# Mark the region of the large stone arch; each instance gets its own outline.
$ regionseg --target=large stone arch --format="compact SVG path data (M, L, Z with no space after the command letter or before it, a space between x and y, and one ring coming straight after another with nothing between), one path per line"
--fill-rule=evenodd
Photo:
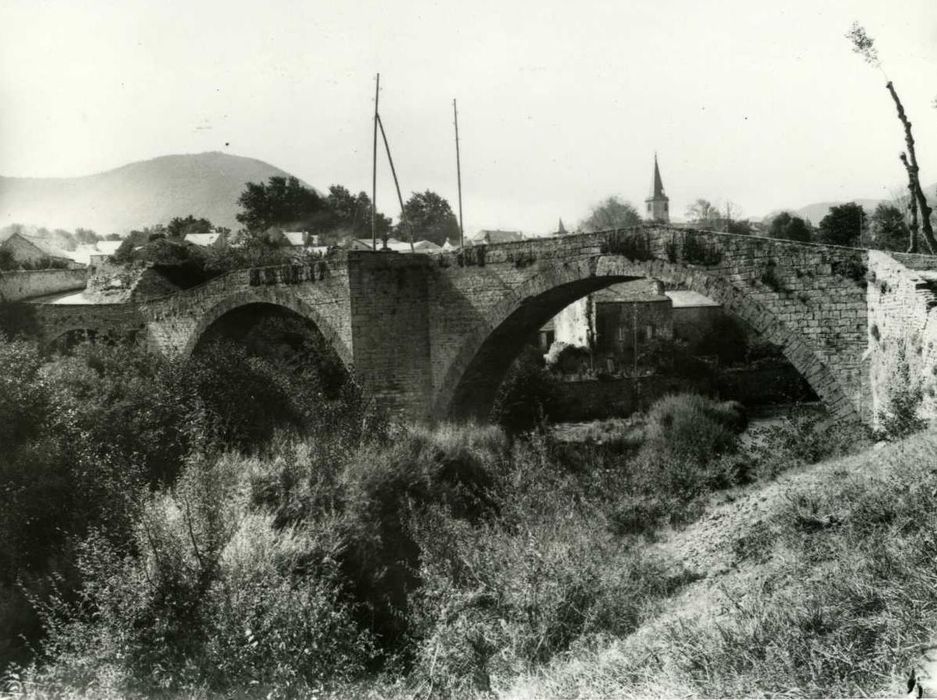
M543 265L504 295L465 336L437 387L432 402L434 416L479 416L490 406L501 380L520 347L520 342L567 305L593 291L618 282L647 277L651 277L696 291L717 301L729 312L746 323L765 339L780 346L785 356L810 385L835 418L858 419L858 411L834 374L805 339L791 329L774 312L728 278L708 271L703 267L668 262L663 260L635 261L619 255L595 255ZM515 347L506 353L504 343L513 343Z
M268 305L283 308L295 313L313 325L323 337L327 343L336 353L346 368L351 369L353 359L351 350L331 323L311 305L305 302L294 294L276 289L252 288L236 292L216 302L201 314L179 349L182 356L187 357L192 353L204 333L217 321L230 312L249 305Z

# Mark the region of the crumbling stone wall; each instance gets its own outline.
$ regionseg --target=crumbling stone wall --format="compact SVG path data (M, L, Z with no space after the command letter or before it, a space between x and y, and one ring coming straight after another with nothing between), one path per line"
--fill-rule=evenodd
M937 418L937 304L937 259L927 256L869 251L868 330L868 354L871 389L871 415L873 424L877 423L881 414L887 410L894 392L917 387L923 392L919 415L928 419Z
M84 288L87 280L87 273L85 269L50 269L46 270L22 270L0 271L0 302L7 301L16 301L70 291L77 291Z

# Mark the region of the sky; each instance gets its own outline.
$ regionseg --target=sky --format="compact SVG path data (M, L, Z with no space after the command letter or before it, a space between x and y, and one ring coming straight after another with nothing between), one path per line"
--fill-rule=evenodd
M787 0L775 3L729 0L589 1L549 0L446 2L292 1L1 0L0 5L0 175L41 177L85 175L164 154L219 151L266 160L324 191L332 183L370 192L374 74L381 73L380 109L405 197L412 191L435 190L457 206L452 100L458 98L465 229L504 228L540 233L555 230L559 217L571 229L603 198L616 195L644 209L656 151L672 213L679 218L696 198L736 205L745 217L821 201L888 197L905 182L898 156L905 142L881 73L854 55L844 35L855 19L875 38L884 70L894 83L914 124L923 184L937 181L937 8L935 0ZM387 160L379 155L378 207L396 219L399 210Z

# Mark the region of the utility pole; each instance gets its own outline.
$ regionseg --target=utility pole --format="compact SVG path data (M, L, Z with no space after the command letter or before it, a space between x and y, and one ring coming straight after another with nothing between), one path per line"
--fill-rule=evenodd
M463 223L462 200L461 175L460 160L460 153L456 99L453 99L454 122L455 128L455 138L457 162L458 203L459 209L460 246L461 251L464 247L464 232Z
M404 218L404 206L397 176L389 147L388 141L382 121L378 115L378 123L391 169L401 211L401 222ZM411 249L411 253L415 252L412 227L409 221L407 221L407 227L409 235L409 240ZM383 249L387 250L387 237L382 235L383 243Z
M380 73L376 74L375 107L374 111L372 163L372 203L371 219L372 241L372 251L376 251L376 217L377 213L376 208L376 177L377 145L378 117L379 86L380 80Z

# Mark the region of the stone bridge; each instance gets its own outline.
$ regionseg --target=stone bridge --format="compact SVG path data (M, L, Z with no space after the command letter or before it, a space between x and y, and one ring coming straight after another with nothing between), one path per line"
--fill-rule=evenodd
M767 340L778 345L835 417L869 419L872 413L869 367L868 250L650 225L635 228L471 248L463 252L433 256L358 251L307 265L234 271L195 288L160 299L109 306L38 306L43 336L49 341L65 332L85 329L98 333L133 333L165 354L191 354L203 333L227 314L250 304L257 309L284 307L313 323L374 398L395 414L421 420L485 415L508 367L527 339L566 305L604 286L647 276L709 296Z

